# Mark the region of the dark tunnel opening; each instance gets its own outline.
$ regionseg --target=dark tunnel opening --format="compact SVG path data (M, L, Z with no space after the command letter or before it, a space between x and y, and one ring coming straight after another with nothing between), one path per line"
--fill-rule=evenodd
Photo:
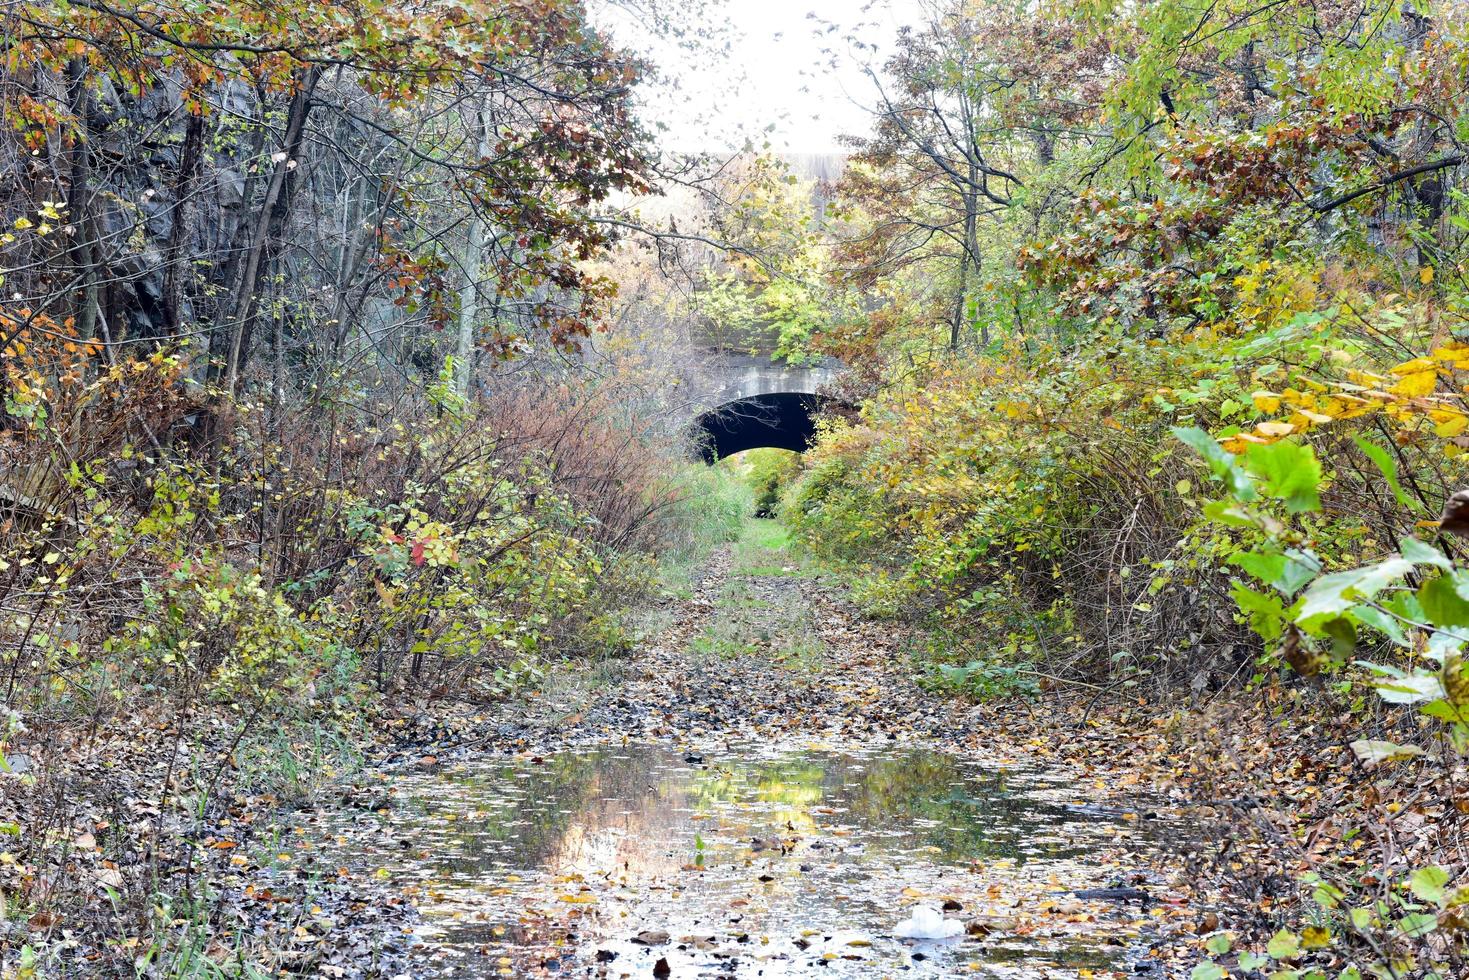
M832 399L806 393L780 392L752 396L727 403L702 414L695 419L694 426L700 453L705 462L711 463L751 449L774 448L804 453L815 439L816 419L827 407L837 404Z

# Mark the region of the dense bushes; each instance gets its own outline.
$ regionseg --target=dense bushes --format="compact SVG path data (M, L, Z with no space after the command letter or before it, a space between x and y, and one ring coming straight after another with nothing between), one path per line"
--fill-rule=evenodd
M662 547L677 449L640 414L652 396L618 391L615 366L597 382L567 358L607 312L612 285L589 270L614 242L599 210L609 194L646 192L652 151L630 112L641 65L599 31L576 0L549 2L530 12L502 4L353 7L285 5L264 18L248 5L203 12L152 0L113 10L21 3L6 23L16 56L0 68L8 114L1 130L0 325L0 599L8 610L0 641L11 703L50 712L77 700L99 707L130 684L286 702L321 696L341 664L360 664L375 685L500 687L494 671L547 653L618 643L615 608L647 580L645 556ZM280 42L266 50L244 43L268 34Z
M878 292L872 311L824 341L877 384L856 421L830 424L783 508L803 543L846 568L855 596L872 610L921 623L929 647L917 666L933 684L976 698L1083 691L1090 710L1110 692L1129 692L1185 755L1168 786L1192 785L1218 817L1202 836L1219 842L1216 871L1255 920L1207 939L1194 980L1249 974L1305 980L1463 976L1466 968L1462 774L1469 729L1469 677L1463 658L1469 603L1462 539L1469 517L1464 501L1442 508L1469 478L1469 198L1464 193L1468 44L1462 6L1287 2L1268 9L1228 2L1197 9L1174 3L1101 4L1079 9L955 5L892 60L885 114L845 181L849 275ZM1310 786L1286 796L1279 787L1304 774Z
M927 621L960 644L952 655L1046 660L1049 671L1096 676L1141 665L1164 666L1181 646L1229 648L1237 631L1209 600L1210 589L1226 594L1206 570L1186 568L1179 540L1192 518L1172 488L1189 473L1179 460L1155 459L1169 421L1148 403L1176 363L1174 355L1157 345L1118 341L1118 353L1129 369L1126 379L1107 385L1095 361L1057 353L1005 365L955 365L936 371L919 390L890 391L867 406L862 426L835 426L823 439L786 511L805 541L858 570L857 595L875 611Z
M754 496L753 507L754 515L759 518L770 518L776 515L783 492L798 471L800 459L798 455L785 450L773 449L756 449L746 452L740 464L745 480Z
M1457 11L1437 5L1421 17L1391 4L1363 4L1363 20L1294 2L1261 19L1212 9L1200 15L1211 39L1181 63L1176 52L1199 26L1166 3L1080 11L954 12L955 23L914 33L888 68L894 97L840 189L847 226L834 230L852 277L878 294L870 313L817 342L846 357L880 388L854 424L834 424L813 454L786 511L805 542L853 570L857 595L874 610L930 624L947 659L1035 663L1054 676L1121 683L1187 681L1203 689L1250 673L1258 647L1231 595L1239 570L1228 562L1252 532L1213 523L1205 513L1217 492L1170 433L1179 426L1210 432L1232 453L1285 438L1312 442L1326 468L1322 511L1302 532L1328 567L1346 567L1391 550L1401 533L1433 515L1463 475L1464 412L1454 337L1466 329L1466 199L1459 190L1465 26ZM1389 455L1404 491L1397 494L1372 457ZM964 127L979 134L968 149L944 141ZM1241 94L1234 70L1262 84ZM1118 62L1096 61L1096 45L1110 46ZM942 67L975 65L960 83Z
M179 390L179 364L164 357L136 373L127 394L113 398L111 374L58 396L50 418L85 418L89 430L112 438L67 447L47 420L11 434L4 448L6 472L34 496L12 495L1 540L4 601L22 617L5 654L11 704L26 711L103 710L138 684L232 700L312 706L354 696L354 685L493 693L531 677L544 657L615 649L623 642L620 616L652 583L654 553L689 545L690 523L703 521L709 489L680 474L679 445L661 438L609 389L519 383L478 401L401 399L393 413L367 428L311 409L237 407L227 444L218 458L150 444L132 430L137 399ZM726 528L734 505L721 498L716 507ZM178 399L173 410L180 423L192 406Z
M1456 398L1388 392L1354 402L1332 402L1331 392L1351 388L1375 370L1377 378L1402 378L1401 347L1429 349L1433 335L1398 329L1391 343L1383 343L1370 318L1398 319L1409 305L1346 313L1341 309L1293 315L1282 330L1226 338L1178 336L1165 343L1102 333L1072 351L1013 352L1010 360L945 363L913 387L893 388L866 405L860 425L835 425L823 436L785 513L812 548L855 569L858 596L876 611L927 621L987 655L1043 660L1054 673L1123 678L1139 670L1213 683L1248 666L1247 652L1256 649L1231 598L1232 556L1243 540L1207 519L1208 499L1218 491L1197 473L1197 462L1169 433L1179 425L1220 432L1231 447L1242 437L1268 443L1267 433L1305 432L1328 464L1324 514L1311 524L1310 539L1332 567L1367 560L1436 509L1465 472L1452 433L1463 411ZM1389 454L1409 489L1397 494L1370 456ZM1427 366L1451 390L1452 359ZM1313 391L1312 407L1292 411L1289 400L1305 401ZM1284 395L1259 387L1271 381Z

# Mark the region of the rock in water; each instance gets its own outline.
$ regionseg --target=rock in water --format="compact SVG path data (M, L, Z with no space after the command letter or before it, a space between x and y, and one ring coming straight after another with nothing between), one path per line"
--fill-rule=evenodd
M913 909L910 918L899 923L895 928L894 932L897 937L927 940L949 938L963 934L965 929L964 924L956 920L946 920L940 911L926 906L918 906Z

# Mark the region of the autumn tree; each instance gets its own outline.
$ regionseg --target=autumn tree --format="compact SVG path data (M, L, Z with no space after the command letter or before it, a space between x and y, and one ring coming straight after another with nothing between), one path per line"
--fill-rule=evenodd
M18 138L9 145L16 174L5 206L13 224L48 200L66 205L53 245L29 236L10 245L7 332L69 321L80 338L109 345L200 338L212 380L236 393L253 355L264 347L283 357L288 346L326 360L342 356L347 339L399 363L423 345L402 333L414 324L432 334L462 314L460 356L482 341L495 350L540 334L563 346L586 332L608 287L584 276L580 264L610 240L591 212L613 192L645 190L647 160L629 98L640 67L596 33L580 5L556 0L523 5L487 1L469 6L436 3L186 9L170 2L25 4L12 7L5 87ZM480 291L498 298L497 305L476 302Z
M959 345L984 256L979 223L1010 208L1024 183L1016 165L1019 156L1012 132L995 129L995 97L1012 83L1009 74L987 46L987 24L968 5L944 2L925 5L925 23L901 32L897 51L880 72L868 69L876 99L873 136L853 138L854 160L843 181L846 198L862 205L868 226L865 235L848 241L845 252L852 281L870 287L879 279L914 267L930 269L940 263L949 296L946 318L951 349ZM982 342L988 344L988 329L981 327Z

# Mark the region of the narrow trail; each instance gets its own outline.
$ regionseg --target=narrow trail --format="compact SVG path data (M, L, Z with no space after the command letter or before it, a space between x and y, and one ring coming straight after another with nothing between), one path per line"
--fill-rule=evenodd
M672 611L674 622L643 650L623 683L576 718L570 737L779 740L792 737L840 742L855 739L923 740L936 743L961 738L966 728L964 705L923 691L912 679L902 657L902 636L888 625L862 621L826 588L781 553L756 546L737 558L726 550L713 559L692 596Z
M740 543L714 557L684 596L669 601L655 636L638 655L586 679L569 678L503 715L475 715L436 730L445 748L426 757L419 746L390 761L381 807L324 821L378 877L418 905L410 976L789 977L823 976L1160 977L1173 974L1148 944L1178 907L1159 840L1170 832L1144 807L1096 806L1097 788L1078 774L1035 764L976 727L967 704L927 692L912 680L901 634L884 624L864 621L814 574L789 558L776 527L758 521ZM901 940L895 933L918 905L944 912L961 936L937 941ZM1077 896L1101 887L1108 897Z

